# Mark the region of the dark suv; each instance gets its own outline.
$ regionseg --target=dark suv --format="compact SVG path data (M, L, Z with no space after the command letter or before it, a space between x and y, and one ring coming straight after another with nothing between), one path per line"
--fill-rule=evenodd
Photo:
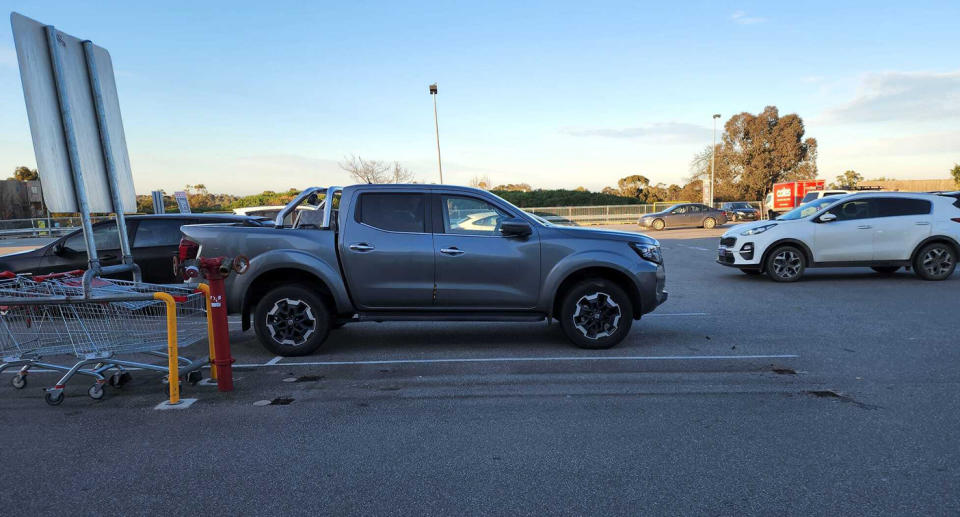
M206 223L239 223L247 225L273 224L266 219L226 214L165 214L161 215L133 215L125 217L134 260L141 268L144 282L167 283L176 281L173 263L182 235L180 229L183 225ZM84 238L81 230L77 230L35 250L0 256L0 271L10 271L17 273L46 274L87 268L87 256ZM101 265L107 266L121 263L120 243L115 219L93 224L93 233Z

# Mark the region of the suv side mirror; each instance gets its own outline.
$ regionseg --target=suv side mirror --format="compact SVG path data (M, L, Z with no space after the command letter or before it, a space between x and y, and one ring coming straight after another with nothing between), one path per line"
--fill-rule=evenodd
M505 236L515 236L524 237L532 234L532 226L527 222L518 218L512 218L501 221L500 228L500 232Z
M828 212L826 213L825 213L819 217L819 222L824 223L830 222L836 220L837 216L834 214Z

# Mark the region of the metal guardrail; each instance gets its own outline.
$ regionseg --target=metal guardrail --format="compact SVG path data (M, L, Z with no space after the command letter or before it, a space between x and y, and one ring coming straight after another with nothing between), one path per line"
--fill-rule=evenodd
M604 224L634 224L642 215L656 212L668 208L660 204L637 204L631 205L574 206L570 207L542 207L524 208L525 211L532 213L557 224L597 225ZM749 201L750 205L759 210L763 204L759 201ZM720 208L724 202L714 203L715 208Z
M81 222L80 217L52 217L48 218L15 219L0 220L0 239L7 238L42 237L57 237L79 229ZM93 223L110 219L110 216L91 217Z

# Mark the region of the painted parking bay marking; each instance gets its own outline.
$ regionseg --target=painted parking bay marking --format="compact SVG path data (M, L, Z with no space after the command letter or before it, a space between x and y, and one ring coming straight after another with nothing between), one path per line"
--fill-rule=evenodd
M517 357L413 359L337 361L277 362L250 364L239 364L235 367L252 368L299 366L340 366L363 365L414 364L466 363L523 362L624 361L698 360L742 360L773 359L793 359L801 357L796 354L761 354L757 355L683 355L661 356L579 356L543 357Z

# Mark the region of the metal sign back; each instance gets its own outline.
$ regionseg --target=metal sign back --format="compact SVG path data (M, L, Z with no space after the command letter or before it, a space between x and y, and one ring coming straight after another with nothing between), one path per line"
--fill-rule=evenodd
M67 121L59 105L54 65L44 24L13 12L11 20L35 153L46 205L53 212L80 212L75 192L64 125L71 121L76 138L77 154L91 213L132 212L136 210L136 198L123 127L111 58L106 50L88 42L95 76L91 77L82 40L56 30L54 42L58 47L61 81L70 113ZM114 207L109 184L105 153L109 154L115 168L120 206ZM103 120L99 122L91 85L98 82L101 94ZM106 142L101 142L100 123L105 125Z

